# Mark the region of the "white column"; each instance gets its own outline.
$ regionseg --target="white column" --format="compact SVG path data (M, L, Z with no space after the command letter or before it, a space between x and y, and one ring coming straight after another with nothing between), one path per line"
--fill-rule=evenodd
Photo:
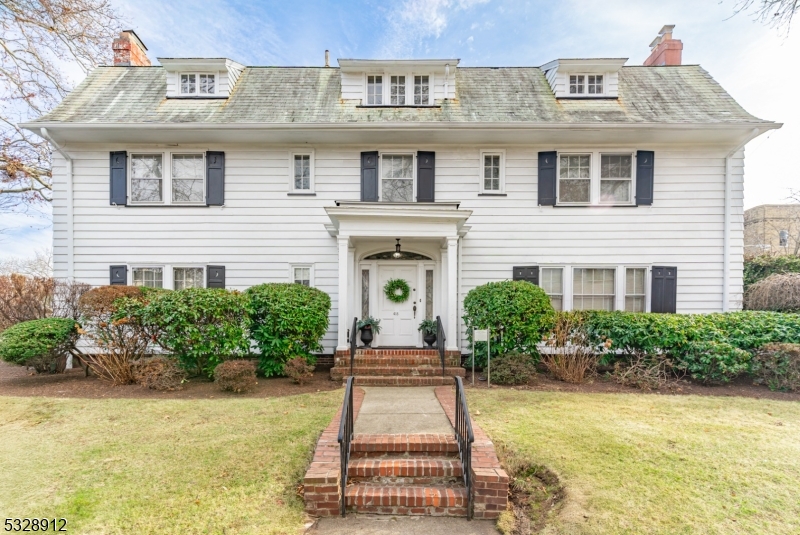
M347 331L349 323L348 302L348 294L349 236L338 236L338 273L339 277L338 298L338 337L337 350L347 350L349 347L347 336Z
M458 244L458 237L447 238L447 317L445 331L447 337L446 346L447 350L458 350L457 324L458 320L457 315L458 288L457 273L457 264L458 256L457 252Z

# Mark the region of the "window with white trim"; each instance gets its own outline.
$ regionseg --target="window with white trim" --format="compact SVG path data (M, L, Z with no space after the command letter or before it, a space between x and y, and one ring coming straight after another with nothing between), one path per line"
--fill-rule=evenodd
M502 193L505 189L505 151L481 151L481 193Z
M572 95L581 95L585 93L585 75L569 75L569 93Z
M603 75L587 75L587 86L588 94L595 94L599 95L603 94Z
M163 288L163 267L132 267L132 278L133 286L140 286L154 288Z
M591 201L591 168L592 154L560 154L559 161L558 198L560 203L575 204L589 204Z
M625 311L630 312L646 312L646 268L626 268L625 289Z
M573 153L559 153L557 161L558 170L557 205L631 205L634 201L635 174L634 155L633 151L603 152L577 151Z
M406 76L390 76L390 104L395 105L402 106L406 104Z
M131 154L131 203L154 203L163 201L163 154Z
M600 203L625 204L632 202L632 154L601 154L600 181Z
M576 74L574 75L569 75L569 94L577 96L587 95L602 95L604 92L604 75L594 75Z
M314 154L310 153L292 153L291 158L291 189L296 192L309 193L313 192L314 188Z
M615 298L615 268L573 268L573 310L598 310L613 311Z
M205 157L203 153L198 154L172 154L171 159L172 163L171 176L172 201L175 203L205 203Z
M383 90L382 75L367 75L367 105L383 105Z
M381 200L387 202L414 202L414 156L409 154L381 154Z
M428 75L416 75L414 78L414 105L430 105L430 84Z
M540 286L549 297L552 305L555 310L563 310L563 268L543 268L540 269Z
M308 265L293 265L291 269L292 269L292 282L297 284L301 284L307 286L312 286L313 284L312 276L313 276L312 266Z
M201 288L205 287L205 272L203 267L173 267L173 286L174 290L180 290L190 288Z
M216 74L181 73L180 76L180 95L214 95L216 92Z

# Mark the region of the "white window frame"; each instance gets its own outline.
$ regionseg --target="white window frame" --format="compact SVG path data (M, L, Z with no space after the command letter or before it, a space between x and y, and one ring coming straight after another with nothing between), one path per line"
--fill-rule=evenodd
M434 74L418 73L413 73L411 76L411 91L412 105L417 106L429 106L433 105L434 99ZM416 104L414 101L415 82L414 77L418 76L428 76L428 102L424 104Z
M549 298L553 295L560 295L561 299L561 311L567 311L566 286L565 274L568 271L564 265L539 265L539 279L540 283L539 285L545 292ZM548 294L542 285L543 277L543 271L547 269L560 270L561 272L561 294Z
M486 149L480 151L479 170L479 192L482 194L493 194L500 195L505 193L505 183L506 153L505 149L494 149L492 150ZM499 156L500 160L499 164L500 168L499 179L499 190L489 190L485 189L484 175L485 171L485 156Z
M193 149L166 151L162 150L150 150L146 149L128 151L127 166L127 183L128 201L129 205L144 206L206 206L206 202L205 193L202 201L192 202L172 201L172 161L173 155L202 155L203 159L203 191L207 192L207 175L206 150L200 149ZM132 171L133 157L136 155L162 155L162 197L161 201L135 201L133 198L132 181L133 180Z
M406 106L408 105L408 76L405 74L391 74L389 77L389 106L393 107ZM392 93L392 87L394 84L392 78L398 78L403 77L403 82L404 83L400 84L398 79L398 84L396 84L398 88L403 87L403 104L395 104L391 103L391 100L394 95ZM399 93L397 96L399 97Z
M637 164L636 157L637 153L635 149L624 147L622 148L612 148L600 150L594 149L579 149L558 151L556 164L557 196L556 204L560 206L634 206L636 202L636 172ZM601 202L601 161L603 155L631 155L631 193L629 202ZM562 156L577 155L590 155L590 191L589 202L562 202L560 189L561 181L560 173Z
M162 289L169 289L169 283L166 276L167 270L167 266L160 264L131 264L127 267L129 267L131 279L130 280L130 285L134 285L134 271L138 269L161 269L162 273ZM171 274L169 278L171 282Z
M574 281L575 270L580 269L614 270L614 294L612 298L612 311L620 310L619 306L620 296L620 271L622 267L623 274L622 276L624 280L624 266L614 265L600 265L577 265L571 266L569 272L570 300L569 298L570 310L576 310L574 307L574 300L575 296ZM624 301L624 286L622 290ZM562 278L562 283L564 282Z
M567 97L574 98L591 98L602 97L607 94L608 74L604 72L598 73L572 72L565 74L566 78L565 83L565 92ZM602 92L598 93L589 93L589 76L603 76L602 87ZM582 76L584 78L582 86L583 84L584 93L571 93L571 77L578 77Z
M171 276L171 285L170 289L176 290L175 269L202 269L202 274L201 278L202 284L200 288L207 288L207 279L206 266L204 265L180 264L168 265Z
M178 89L177 94L183 97L193 97L197 98L214 97L219 94L218 88L219 86L220 77L218 72L179 72L178 74L177 83ZM210 93L200 93L200 75L210 76L214 76L214 92ZM195 82L196 93L186 93L182 92L182 76L186 76L188 75L193 75L196 77Z
M365 73L363 78L364 96L362 103L367 106L404 107L426 107L433 106L435 102L435 78L434 74L429 72L395 71L388 71L381 73ZM427 104L414 104L414 76L428 76L429 91ZM391 76L405 76L405 104L401 105L395 104L391 104ZM369 76L382 76L382 93L381 91L382 104L369 103Z
M295 269L309 269L309 287L315 287L315 272L313 263L299 263L295 264L289 264L289 283L296 283L295 274Z
M385 73L365 73L364 81L365 85L364 98L366 105L371 106L382 106L386 105L386 98L387 94L386 87L386 80L387 78ZM376 77L381 75L381 92L375 94L376 97L379 93L381 97L381 104L369 102L370 94L369 90L370 88L369 77Z
M644 309L642 312L649 312L649 290L648 292L649 282L650 266L642 265L625 265L619 267L622 272L621 283L621 297L619 310L626 311L626 299L629 295L627 292L627 270L632 269L639 269L644 271L643 286L644 294L629 294L632 296L639 297L639 296L643 297Z
M382 173L383 159L384 155L393 156L412 156L412 200L408 202L415 202L417 197L417 155L416 151L400 150L385 150L383 151L379 151L378 174L378 178L379 182L378 187L378 198L380 202L387 202L383 200L383 178Z
M295 150L289 152L289 190L291 193L302 194L315 194L315 149L306 149L304 150ZM295 156L309 156L310 173L309 174L309 189L296 189L295 185L294 166Z

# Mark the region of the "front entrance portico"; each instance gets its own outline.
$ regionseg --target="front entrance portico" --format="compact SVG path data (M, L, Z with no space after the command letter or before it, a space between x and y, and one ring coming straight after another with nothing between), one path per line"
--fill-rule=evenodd
M458 242L469 230L465 223L472 211L458 209L458 203L385 203L341 202L335 207L326 208L332 224L326 226L330 234L337 238L339 263L338 324L337 352L349 349L348 331L352 326L353 318L368 315L381 319L382 332L372 345L379 347L421 347L422 341L417 327L423 318L441 316L447 338L446 351L458 351ZM407 301L395 304L383 295L383 285L391 278L401 278L409 284L411 292ZM395 249L396 239L400 239L404 255L399 261L386 254Z

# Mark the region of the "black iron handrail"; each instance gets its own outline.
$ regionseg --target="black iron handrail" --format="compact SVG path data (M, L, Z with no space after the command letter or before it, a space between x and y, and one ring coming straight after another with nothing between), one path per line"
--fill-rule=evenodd
M471 469L471 453L474 436L464 390L463 383L461 377L457 376L455 378L456 397L455 404L455 437L458 443L460 460L462 465L464 483L467 490L468 498L468 504L467 515L470 520L473 518L474 493Z
M354 360L356 352L357 344L357 338L356 336L357 332L357 328L358 318L356 317L353 321L352 327L350 333L350 376L354 375L353 374Z
M446 376L445 375L445 346L446 338L444 328L440 316L436 316L437 326L437 347L439 352L442 368L442 377Z
M346 517L346 492L351 445L353 434L353 376L347 377L344 400L342 407L338 437L338 441L340 449L340 512L342 517Z

